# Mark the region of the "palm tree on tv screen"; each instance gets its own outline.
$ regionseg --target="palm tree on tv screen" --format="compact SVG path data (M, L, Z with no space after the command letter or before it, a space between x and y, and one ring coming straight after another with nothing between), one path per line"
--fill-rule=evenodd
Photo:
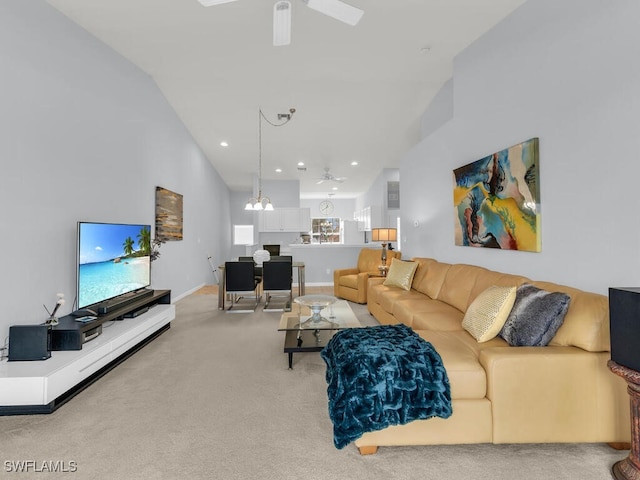
M126 256L127 255L131 255L133 252L134 241L131 237L127 237L124 242L123 245L123 250Z
M151 242L150 229L145 226L140 231L138 235L138 245L141 251L142 252L147 255L150 254L151 247L150 249Z

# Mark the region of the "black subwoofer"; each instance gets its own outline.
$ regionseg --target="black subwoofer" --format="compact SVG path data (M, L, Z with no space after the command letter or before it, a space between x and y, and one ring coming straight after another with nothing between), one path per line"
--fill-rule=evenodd
M640 371L640 288L609 288L610 329L611 343L611 359L618 364L636 371Z
M20 361L43 360L47 359L51 356L50 331L48 325L15 325L9 327L9 348L8 361Z

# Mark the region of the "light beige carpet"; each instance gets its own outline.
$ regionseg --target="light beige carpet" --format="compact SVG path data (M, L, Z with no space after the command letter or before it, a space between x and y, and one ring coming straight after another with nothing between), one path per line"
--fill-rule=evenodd
M317 353L294 355L294 370L288 370L282 332L276 331L280 313L228 314L218 311L216 295L193 294L177 303L177 315L172 328L51 415L0 417L0 478L159 479L329 479L435 479L463 479L600 480L610 478L609 469L613 462L625 457L628 451L615 451L601 444L537 445L477 445L380 448L376 455L361 457L353 445L337 451L332 442L332 426L328 416L323 362ZM77 473L16 473L6 471L18 461L33 461L40 469L43 462L76 463ZM354 310L364 325L376 324L364 306L354 305Z

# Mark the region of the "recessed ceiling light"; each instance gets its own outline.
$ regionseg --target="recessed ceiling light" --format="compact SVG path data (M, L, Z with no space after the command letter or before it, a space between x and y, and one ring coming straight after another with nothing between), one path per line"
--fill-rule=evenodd
M422 54L426 54L430 53L431 48L430 46L427 46L420 48L420 53Z
M304 166L304 162L300 161L296 164L299 166Z
M198 0L202 5L206 7L211 6L223 4L232 2L234 0Z
M358 162L356 161L352 161L351 164L353 166L357 166L358 164Z
M221 143L220 141L220 146L224 147L228 147L229 145L226 141L222 141Z
M282 169L281 168L277 168L276 167L275 172L280 173L282 172Z
M335 187L335 186L331 189L335 191L338 190L338 187Z

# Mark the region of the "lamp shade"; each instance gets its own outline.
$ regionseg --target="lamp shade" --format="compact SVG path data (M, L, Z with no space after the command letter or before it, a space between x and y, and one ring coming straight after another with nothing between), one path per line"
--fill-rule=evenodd
M395 241L397 240L397 228L373 228L372 231L372 241L386 242Z

